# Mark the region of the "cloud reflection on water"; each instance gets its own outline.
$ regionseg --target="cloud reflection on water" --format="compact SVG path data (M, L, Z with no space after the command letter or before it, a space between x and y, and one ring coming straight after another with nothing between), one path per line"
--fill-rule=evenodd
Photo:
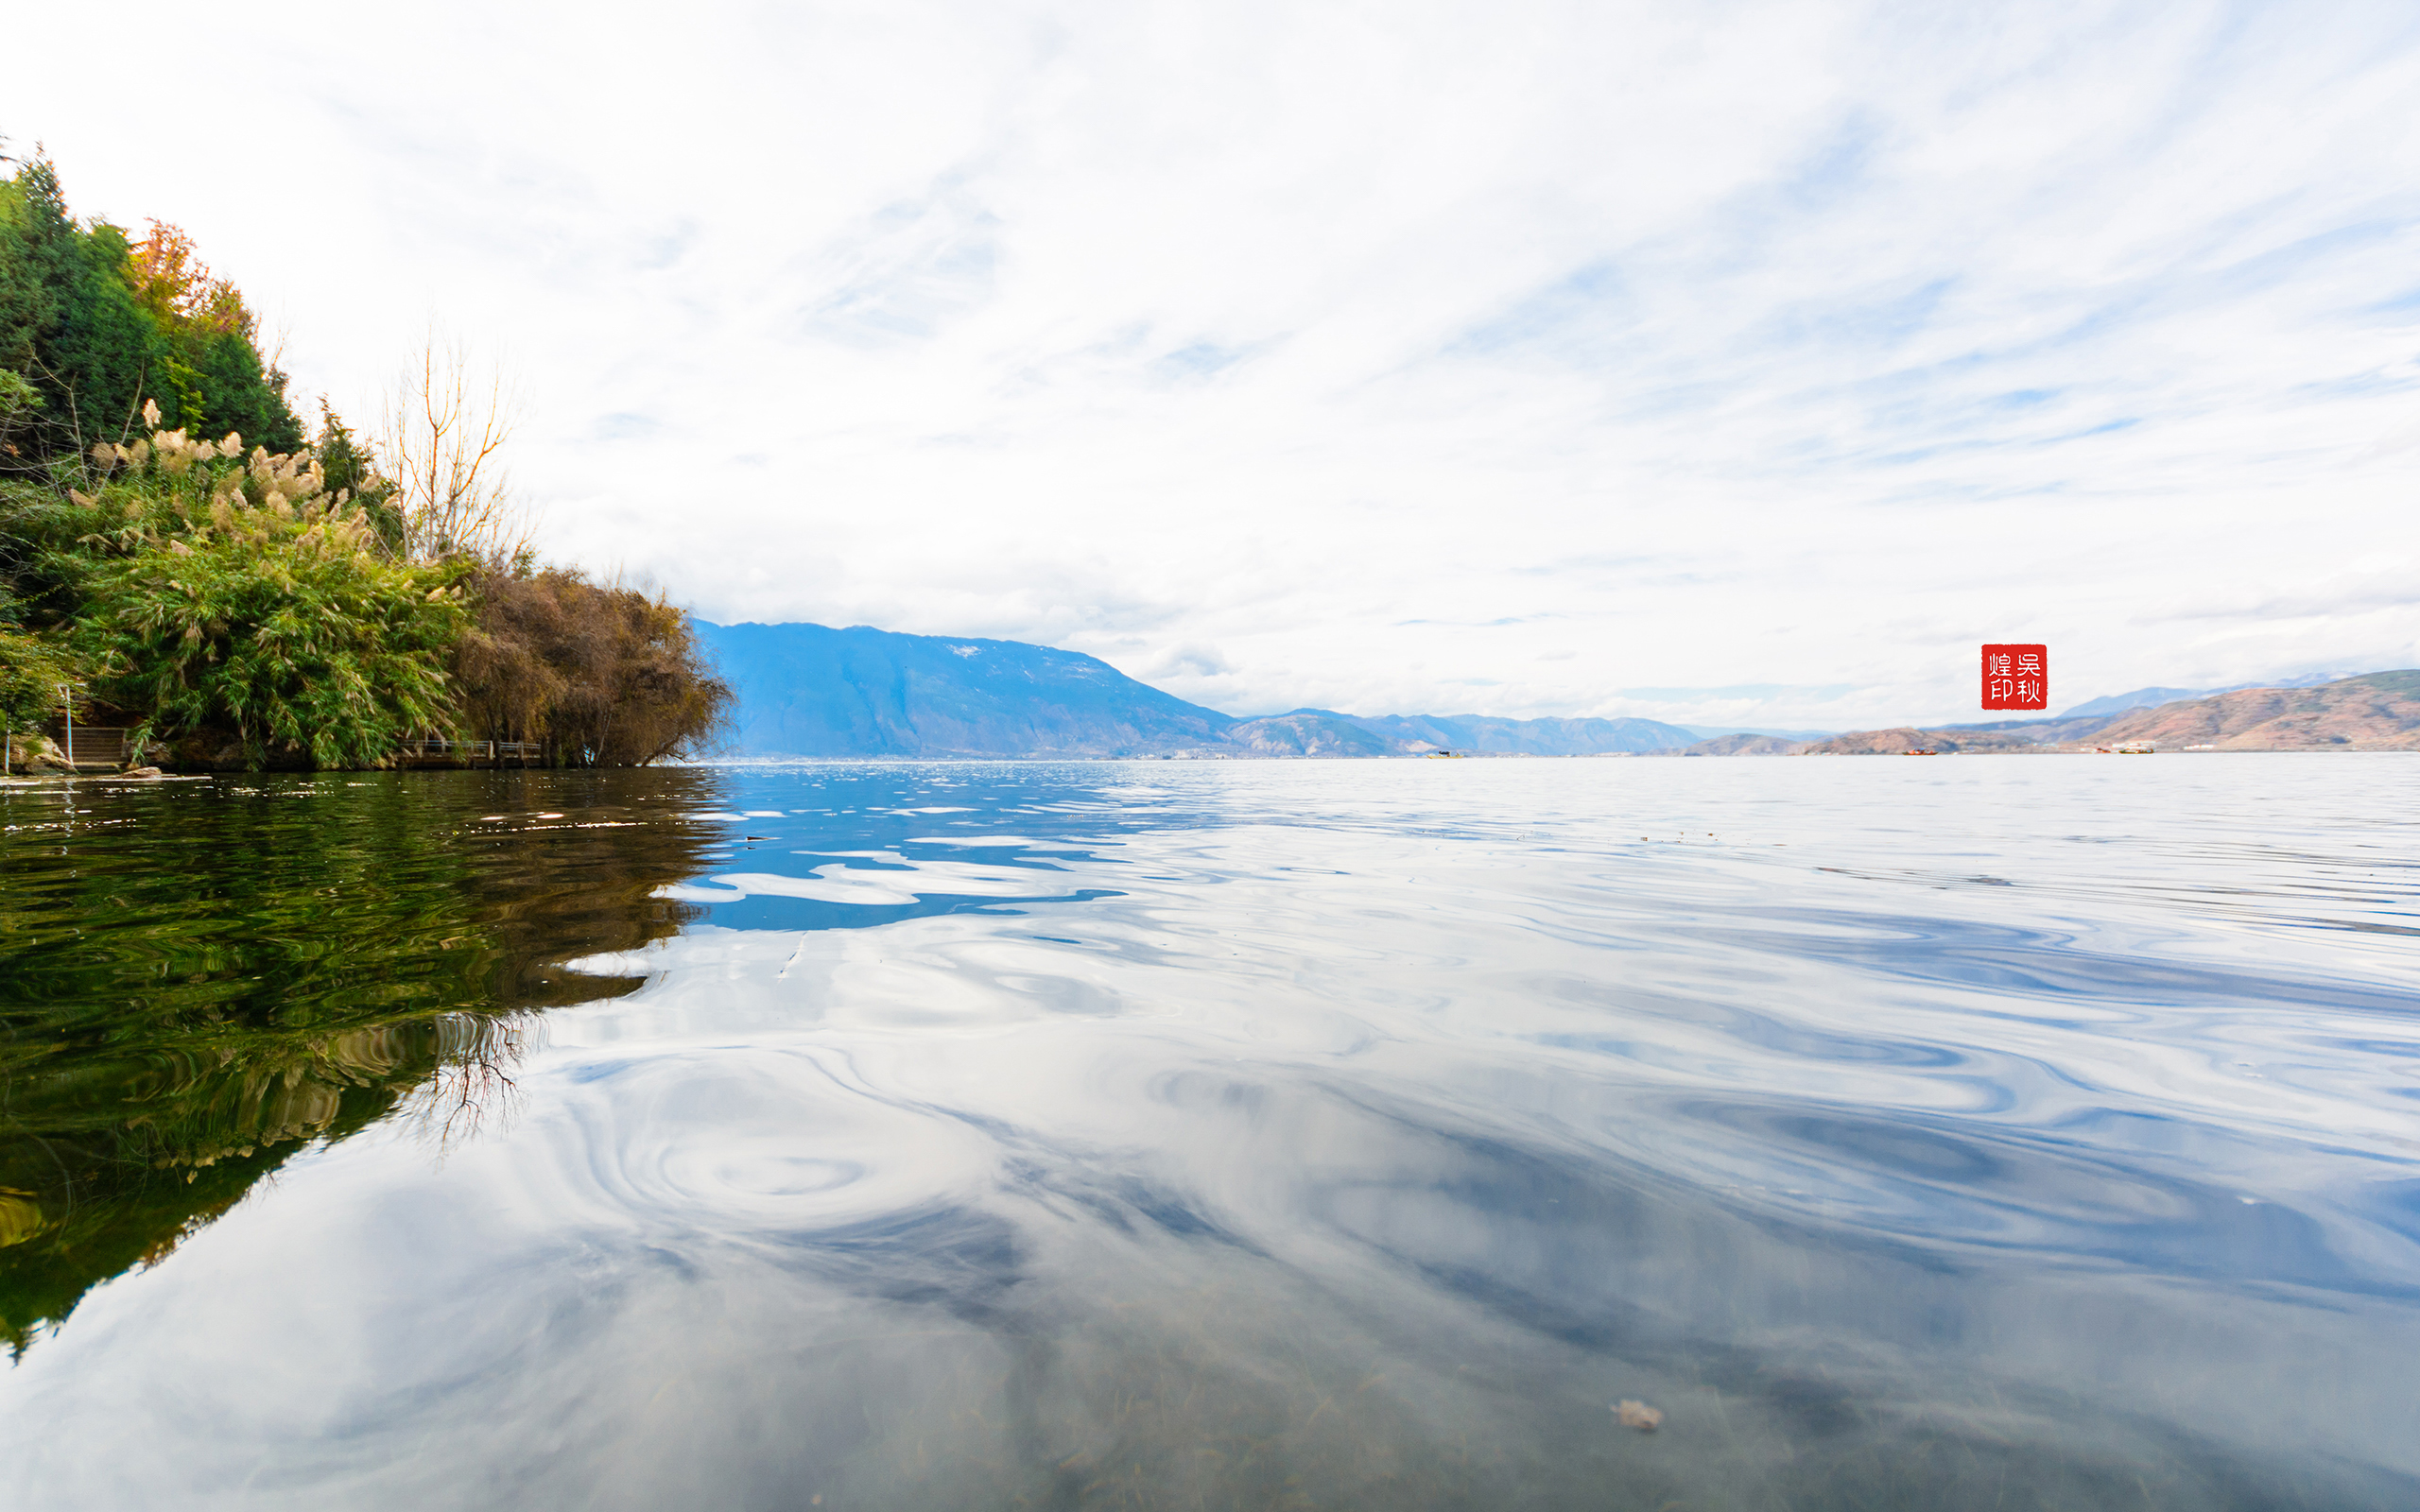
M677 936L575 963L646 988L548 1022L520 1123L430 1169L404 1142L360 1139L304 1163L159 1270L109 1288L11 1379L10 1418L61 1506L130 1486L201 1486L232 1504L474 1504L498 1483L536 1504L1114 1505L1967 1505L2004 1496L2158 1506L2397 1505L2414 1483L2412 1151L2397 1143L2412 1047L2409 943L2345 926L2411 909L2411 882L2347 844L2413 785L2403 765L2191 763L2153 782L2086 763L1980 763L1919 780L1885 764L1471 764L1473 770L1364 764L1241 769L889 767L725 774L722 804L764 812L680 887L703 916ZM2199 846L2290 824L2305 854L2232 864L2222 910L2175 880ZM104 1400L150 1425L146 1444L103 1467L75 1457ZM1608 1406L1632 1397L1667 1411L1655 1436L1617 1431ZM237 1350L267 1365L242 1395L206 1384ZM946 798L982 849L947 848L928 808ZM1907 873L2002 876L2016 886L1908 886Z

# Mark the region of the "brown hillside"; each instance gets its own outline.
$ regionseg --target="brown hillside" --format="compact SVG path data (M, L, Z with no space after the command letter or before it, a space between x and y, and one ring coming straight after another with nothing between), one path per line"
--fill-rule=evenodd
M1804 754L1902 754L1910 749L1924 749L1945 754L1966 753L2037 753L2051 748L2014 732L1966 730L1949 731L1904 727L1881 730L1855 731L1805 747Z
M2109 724L2095 736L2096 744L2148 740L2168 750L2197 745L2241 750L2330 749L2420 749L2420 669L2376 673L2304 689L2254 688L2129 713Z
M1806 743L1775 736L1737 733L1709 739L1670 753L1685 756L1761 756L1796 754Z

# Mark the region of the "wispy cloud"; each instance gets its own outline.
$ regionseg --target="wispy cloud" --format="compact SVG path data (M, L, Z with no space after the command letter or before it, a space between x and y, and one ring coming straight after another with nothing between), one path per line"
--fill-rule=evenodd
M1707 724L1827 725L1969 714L1975 642L2039 638L2057 645L2063 701L2145 684L2232 682L2362 656L2420 662L2420 607L2368 553L2406 533L2420 415L2419 14L2407 6L1409 4L1386 8L920 3L646 12L432 12L409 30L331 12L303 32L239 6L171 54L114 47L118 21L54 6L18 24L28 57L111 45L112 90L53 70L13 80L1 130L49 143L81 208L178 220L291 328L298 383L359 412L431 308L519 354L535 404L517 473L548 499L559 551L644 566L713 618L796 618L1036 639L1091 651L1226 708L1652 714ZM213 132L229 161L280 164L276 183L199 174L115 102L265 68L295 87L215 96ZM339 239L257 213L281 183L351 184Z
M841 232L791 277L818 292L803 314L801 335L856 346L934 339L951 320L972 314L992 296L1000 249L1000 222L957 184L916 200L889 204Z

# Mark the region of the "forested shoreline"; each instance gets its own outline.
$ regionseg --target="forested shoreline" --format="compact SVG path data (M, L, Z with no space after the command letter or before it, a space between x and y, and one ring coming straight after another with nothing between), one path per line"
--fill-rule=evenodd
M188 770L384 767L406 741L523 742L531 765L633 765L697 753L722 729L732 699L680 610L666 599L543 561L496 481L494 455L509 428L431 346L379 437L350 425L321 399L315 426L302 422L242 291L211 272L182 231L155 221L142 239L105 220L77 221L53 163L38 153L0 182L0 707L21 760L42 749L22 736L60 719L64 696L79 723L127 728L130 760Z

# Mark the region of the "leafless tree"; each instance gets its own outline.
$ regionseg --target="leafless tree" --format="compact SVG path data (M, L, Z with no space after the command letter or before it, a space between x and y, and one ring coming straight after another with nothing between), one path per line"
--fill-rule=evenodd
M512 1072L526 1055L527 1040L520 1015L452 1014L440 1020L441 1052L433 1074L411 1091L402 1108L406 1124L443 1151L476 1135L492 1118L508 1125L523 1099Z
M380 440L383 469L397 487L393 502L403 519L406 553L423 560L458 553L507 560L531 543L533 524L513 497L500 454L518 421L518 400L500 365L475 363L466 345L432 328L388 399Z

